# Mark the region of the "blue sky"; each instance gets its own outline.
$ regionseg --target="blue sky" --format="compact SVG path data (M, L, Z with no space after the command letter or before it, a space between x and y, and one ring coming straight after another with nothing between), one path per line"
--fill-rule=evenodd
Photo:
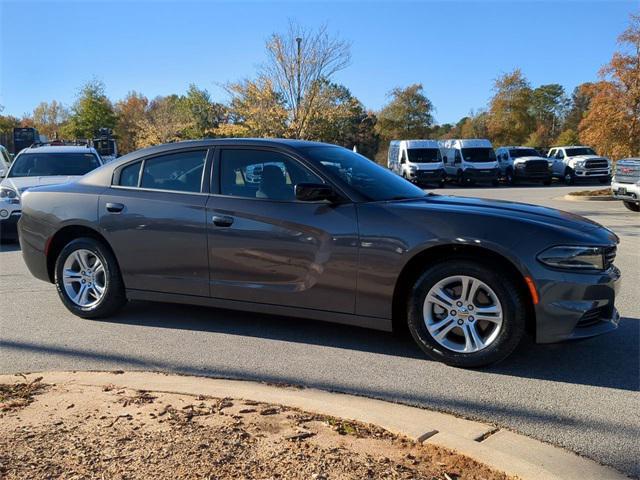
M491 94L492 81L500 74L519 66L533 86L548 83L560 83L570 92L577 84L596 79L599 68L609 60L616 49L616 37L627 27L629 13L640 12L640 0L583 2L574 1L374 2L180 2L176 1L78 2L39 2L0 0L0 105L5 106L4 114L21 115L32 110L41 101L59 100L70 106L80 85L94 77L104 81L110 98L117 100L133 89L150 97L185 92L190 82L209 90L217 101L227 100L220 84L252 76L265 58L263 44L272 31L285 31L290 18L312 28L326 22L331 31L352 43L352 64L333 79L346 85L370 110L382 107L391 88L421 82L435 106L437 122L454 122L471 111L483 108Z

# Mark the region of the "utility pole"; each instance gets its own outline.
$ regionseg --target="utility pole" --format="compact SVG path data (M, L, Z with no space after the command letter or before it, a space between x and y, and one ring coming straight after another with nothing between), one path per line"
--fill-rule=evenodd
M297 87L296 110L296 123L299 119L299 116L301 97L301 47L302 38L298 37L296 38L297 48Z

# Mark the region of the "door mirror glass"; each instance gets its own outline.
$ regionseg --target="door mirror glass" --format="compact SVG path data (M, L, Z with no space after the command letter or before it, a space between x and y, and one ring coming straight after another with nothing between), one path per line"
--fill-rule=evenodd
M298 201L310 202L327 200L331 200L335 199L335 193L332 187L326 184L320 183L299 183L295 185L295 196Z

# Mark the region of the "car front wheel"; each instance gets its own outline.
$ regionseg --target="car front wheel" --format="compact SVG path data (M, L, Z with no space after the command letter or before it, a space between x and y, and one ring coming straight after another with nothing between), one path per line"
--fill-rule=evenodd
M99 318L114 315L126 302L125 291L116 259L108 248L101 242L92 238L79 238L66 245L60 253L57 259L55 269L55 281L58 293L63 303L72 313L83 318Z
M422 350L432 358L452 366L470 368L485 366L503 360L516 348L525 332L525 298L508 274L472 260L454 258L430 267L418 278L410 295L408 309L408 323L411 334Z
M634 212L640 212L640 204L628 201L623 201L624 204L626 208Z

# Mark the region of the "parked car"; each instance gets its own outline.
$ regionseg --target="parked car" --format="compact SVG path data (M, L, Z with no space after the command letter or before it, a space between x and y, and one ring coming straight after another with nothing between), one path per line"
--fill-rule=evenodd
M612 170L611 169L612 165L609 159L597 155L594 150L589 147L583 146L566 146L562 147L552 147L548 154L548 158L553 160L552 171L554 177L561 179L568 185L572 184L577 180L597 180L602 184L610 183Z
M388 157L388 168L395 173L410 181L419 185L435 184L441 186L444 184L446 177L444 170L444 166L438 142L434 140L395 140L390 142Z
M447 179L455 181L461 185L466 185L478 182L488 182L495 186L499 184L500 169L492 146L490 141L485 139L454 139L448 140L440 141L441 152L443 157Z
M542 157L538 151L530 147L516 146L506 146L496 149L496 156L500 167L500 171L502 176L508 184L513 184L521 180L526 181L536 181L541 182L545 185L550 185L552 181L552 177L550 164L546 158Z
M390 331L405 324L426 355L452 365L475 367L499 361L514 351L528 327L542 343L593 336L616 329L619 317L614 302L621 272L613 265L618 239L610 230L582 217L544 207L507 202L429 194L352 150L327 144L290 140L210 139L158 146L125 155L71 183L30 189L23 196L23 213L18 226L25 264L36 278L55 283L62 302L75 315L86 318L110 317L130 299L196 304L328 321ZM263 164L259 185L244 181L246 172Z
M23 149L15 158L8 171L6 177L0 183L0 240L15 240L17 236L17 223L21 214L21 198L25 191L35 186L57 184L71 181L102 165L102 161L94 149L85 147L53 146L36 146Z
M11 158L9 153L7 149L2 145L0 145L0 178L3 178L7 173L9 169L11 162Z
M611 188L614 198L622 200L626 208L635 212L640 212L640 158L629 158L620 160L616 163L615 174L612 180Z

